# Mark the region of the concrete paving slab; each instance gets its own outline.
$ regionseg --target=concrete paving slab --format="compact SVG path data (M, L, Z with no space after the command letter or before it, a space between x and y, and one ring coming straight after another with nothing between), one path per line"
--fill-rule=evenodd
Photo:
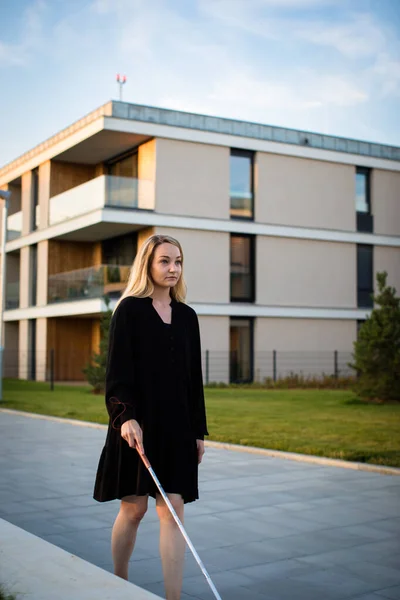
M399 599L398 554L400 546L400 478L394 474L348 469L317 462L305 462L263 454L239 452L208 445L200 473L200 501L186 505L185 525L192 540L224 600L315 600L378 600L384 598ZM112 572L110 537L119 502L100 504L91 499L98 460L105 437L105 428L0 411L0 517L37 535L68 551ZM158 548L158 520L153 502L149 501L149 510L139 529L136 547L131 560L130 579L148 590L163 596L162 574ZM205 579L191 555L186 552L183 600L206 600L213 597Z

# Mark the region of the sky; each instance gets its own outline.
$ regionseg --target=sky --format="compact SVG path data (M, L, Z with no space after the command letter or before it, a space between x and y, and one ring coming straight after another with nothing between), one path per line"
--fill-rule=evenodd
M119 99L116 73L127 75L127 81L123 88L123 101L238 119L400 146L400 0L0 0L0 166L4 165L111 99Z

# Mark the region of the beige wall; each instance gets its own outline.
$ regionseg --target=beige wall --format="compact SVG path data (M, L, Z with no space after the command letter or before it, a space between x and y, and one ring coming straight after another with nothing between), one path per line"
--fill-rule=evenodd
M156 196L156 211L163 213L211 218L228 219L230 210L229 189L229 148L186 142L175 141L166 139L157 139L156 157L157 161Z
M339 372L348 372L348 363L351 359L351 353L353 349L353 343L357 335L357 322L345 320L278 318L257 318L255 323L254 342L255 357L254 372L255 380L259 381L273 376L273 359L272 350L277 350L277 377L289 376L291 372L308 375L334 374L334 351L338 350L338 362Z
M150 140L150 141L139 146L138 151L138 207L146 209L155 209L155 189L156 167L156 140Z
M38 228L43 229L47 228L49 224L49 210L50 188L51 161L49 160L39 166L39 187L38 191L39 213L39 221Z
M29 305L29 284L30 280L29 275L29 265L30 247L26 246L21 248L20 253L20 308L27 308Z
M46 381L46 369L47 347L47 318L38 318L36 321L36 381Z
M397 296L400 296L400 248L375 246L373 259L374 265L374 289L376 289L376 273L384 271L388 272L387 284L396 288Z
M21 180L21 199L22 221L22 235L26 235L30 232L32 201L31 203L32 183L32 172L30 171L23 174Z
M354 231L356 227L355 194L355 167L314 160L258 152L256 156L255 191L255 220L263 223Z
M37 258L37 306L42 306L47 304L48 290L48 255L49 243L48 239L38 243Z
M229 234L221 232L211 232L199 230L174 229L170 228L156 227L155 233L170 235L179 240L182 246L184 255L184 275L188 290L187 299L189 303L194 302L228 303L230 299L230 266L229 262L230 252L230 239Z
M203 378L204 383L206 383L206 350L209 350L209 382L228 382L229 378L229 317L219 316L199 316L199 320L202 352Z
M28 348L28 319L23 319L25 320L20 320L19 325L19 373L18 375L19 379L28 379L28 367L29 363Z
M356 308L356 245L352 244L288 239L262 236L258 236L256 244L256 300L258 304L274 306L293 306L339 308Z
M385 171L374 168L371 172L371 207L374 218L374 233L388 235L400 235L400 173L391 171Z

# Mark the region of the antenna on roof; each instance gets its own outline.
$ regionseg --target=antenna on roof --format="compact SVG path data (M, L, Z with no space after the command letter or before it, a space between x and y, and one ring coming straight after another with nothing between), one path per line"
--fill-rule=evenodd
M117 74L116 79L116 80L119 85L119 100L122 101L122 86L126 83L127 77L124 75Z

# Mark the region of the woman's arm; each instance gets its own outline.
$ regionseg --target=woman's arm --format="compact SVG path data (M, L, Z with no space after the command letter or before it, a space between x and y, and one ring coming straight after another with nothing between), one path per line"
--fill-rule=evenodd
M126 421L137 418L137 399L135 395L135 373L132 331L132 306L128 299L120 304L112 317L110 326L108 354L106 372L105 395L106 405L113 427L119 429Z
M201 356L201 345L199 325L197 315L194 311L193 316L192 336L191 367L192 393L194 430L196 439L204 441L204 436L208 435L204 395Z

